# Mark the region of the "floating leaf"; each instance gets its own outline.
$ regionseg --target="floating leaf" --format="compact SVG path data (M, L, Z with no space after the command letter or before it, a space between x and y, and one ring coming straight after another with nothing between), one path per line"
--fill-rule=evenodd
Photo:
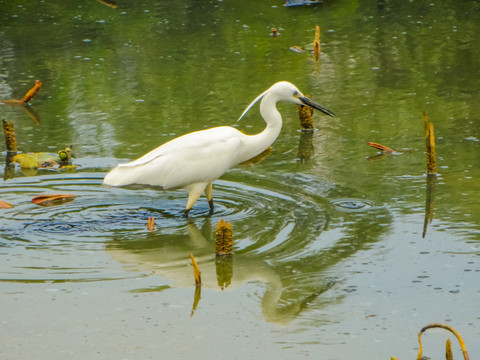
M55 154L43 152L37 153L26 153L18 154L13 157L12 161L18 163L21 168L49 168L57 166L58 157Z
M55 161L46 161L39 164L40 169L41 168L52 168L58 165L59 164Z
M38 168L39 165L37 160L33 155L27 154L17 154L12 158L12 162L15 162L19 164L23 168Z
M68 171L76 170L77 166L74 164L70 165L64 165L60 166L60 169Z
M58 205L67 202L72 201L76 196L77 195L69 194L46 194L42 195L39 195L32 198L32 202L38 205L49 206Z
M0 207L1 209L5 209L14 208L12 207L14 206L9 203L2 201L0 201Z
M57 155L55 154L43 152L38 152L40 153L36 153L28 154L34 156L37 160L39 164L55 162L55 164L58 159Z

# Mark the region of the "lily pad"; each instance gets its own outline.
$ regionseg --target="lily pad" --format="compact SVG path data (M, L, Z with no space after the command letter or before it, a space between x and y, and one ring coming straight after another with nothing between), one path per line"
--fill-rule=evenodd
M47 168L52 167L57 165L58 158L56 154L54 154L43 152L38 153L24 153L18 154L13 157L12 161L18 163L21 168Z

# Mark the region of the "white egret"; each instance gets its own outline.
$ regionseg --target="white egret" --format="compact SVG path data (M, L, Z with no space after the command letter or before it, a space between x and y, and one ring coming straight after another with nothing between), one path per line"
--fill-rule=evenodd
M104 177L104 184L114 186L137 184L160 186L164 189L171 189L182 188L188 190L188 199L185 211L186 216L204 191L212 213L214 208L212 193L212 182L217 179L229 169L262 153L277 139L282 126L282 118L276 107L276 103L283 100L297 104L306 105L318 110L329 116L335 116L332 112L313 102L302 94L294 85L286 81L282 81L275 84L256 98L245 110L239 119L241 119L256 102L261 99L260 112L266 124L266 128L257 135L247 135L231 126L223 126L192 132L176 138L160 146L136 160L116 166Z

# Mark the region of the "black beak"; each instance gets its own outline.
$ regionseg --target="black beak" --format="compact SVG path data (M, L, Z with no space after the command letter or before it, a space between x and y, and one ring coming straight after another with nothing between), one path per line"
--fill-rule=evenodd
M302 96L297 98L299 98L299 99L303 104L311 107L322 112L327 115L333 117L335 117L335 114L329 110L315 103L307 97Z

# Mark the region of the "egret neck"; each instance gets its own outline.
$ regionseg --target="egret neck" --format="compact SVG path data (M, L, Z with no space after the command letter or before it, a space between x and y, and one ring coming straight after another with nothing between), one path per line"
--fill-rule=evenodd
M246 135L245 139L243 140L245 145L237 163L247 161L260 154L268 148L277 138L282 128L282 119L281 115L276 108L276 104L278 100L278 96L274 96L270 93L266 93L263 97L260 104L260 112L267 125L265 129L261 133L254 135Z

